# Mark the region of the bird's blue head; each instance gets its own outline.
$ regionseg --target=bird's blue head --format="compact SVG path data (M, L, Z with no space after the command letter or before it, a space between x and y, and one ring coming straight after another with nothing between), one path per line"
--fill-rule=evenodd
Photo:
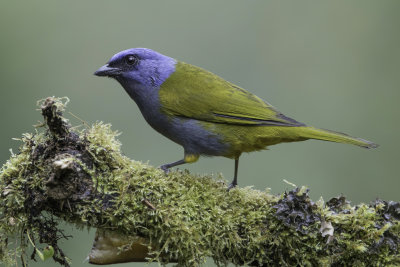
M133 90L136 88L158 88L175 70L176 59L170 58L150 49L144 48L132 48L119 52L112 57L107 64L98 69L94 74L98 76L107 76L116 79L128 91Z

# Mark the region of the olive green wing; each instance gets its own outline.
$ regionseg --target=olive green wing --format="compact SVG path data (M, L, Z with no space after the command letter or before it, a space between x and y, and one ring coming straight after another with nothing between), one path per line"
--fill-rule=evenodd
M159 97L162 111L168 115L195 119L203 121L228 124L245 125L297 126L302 126L303 124L285 116L276 110L269 104L258 97L210 72L195 66L181 62L177 62L176 66L176 70L162 85L159 91Z

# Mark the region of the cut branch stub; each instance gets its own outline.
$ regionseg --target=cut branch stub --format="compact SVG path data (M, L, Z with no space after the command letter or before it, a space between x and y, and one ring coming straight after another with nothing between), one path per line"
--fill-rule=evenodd
M45 122L53 136L63 137L64 136L68 135L69 131L69 124L68 126L67 121L62 115L62 108L61 111L59 107L60 101L52 97L47 97L43 102L41 106L42 114L45 120Z

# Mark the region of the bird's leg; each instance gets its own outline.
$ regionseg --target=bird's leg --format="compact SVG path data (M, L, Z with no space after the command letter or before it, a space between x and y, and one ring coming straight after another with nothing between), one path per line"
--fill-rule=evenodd
M237 180L238 172L239 158L236 158L235 161L234 179L233 180L229 186L228 187L228 191L237 186Z
M191 154L187 154L185 153L184 159L171 163L160 166L161 169L167 174L169 173L169 169L173 167L187 163L192 163L197 161L199 157L199 155Z

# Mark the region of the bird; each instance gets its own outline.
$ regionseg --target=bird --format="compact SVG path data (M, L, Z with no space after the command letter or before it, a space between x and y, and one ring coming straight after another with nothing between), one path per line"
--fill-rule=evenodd
M366 148L376 148L378 144L359 138L353 137L343 133L322 129L307 125L284 115L270 104L257 96L207 70L175 59L148 48L131 48L117 53L111 57L107 64L95 71L94 75L112 78L119 82L131 98L135 101L147 123L158 132L184 148L184 159L163 165L159 167L168 174L170 168L183 164L196 162L200 156L222 156L227 158L234 159L234 177L227 190L237 187L239 158L243 152L259 151L276 144L314 139L351 144Z

